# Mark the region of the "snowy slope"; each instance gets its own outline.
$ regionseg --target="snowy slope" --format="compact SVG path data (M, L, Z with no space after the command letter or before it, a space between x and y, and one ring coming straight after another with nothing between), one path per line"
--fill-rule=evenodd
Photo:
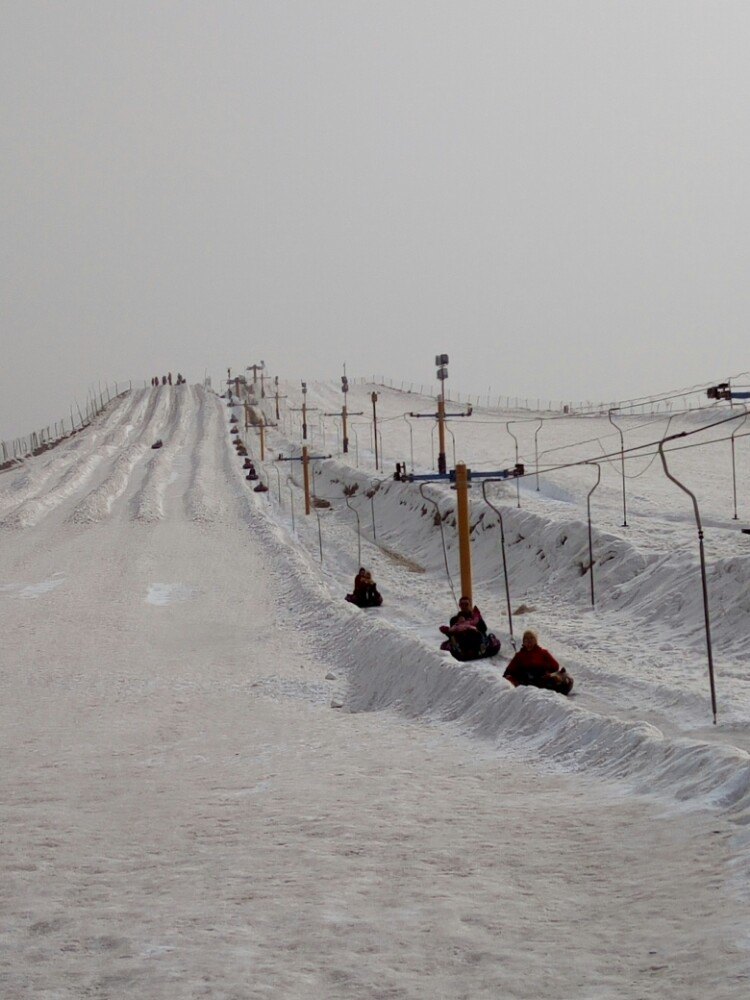
M476 599L504 643L499 660L460 665L439 650L438 628L454 607L441 543L457 588L454 494L443 486L398 484L375 470L365 422L358 417L359 457L340 455L333 419L313 417L315 465L316 514L304 517L298 463L260 463L257 429L243 435L271 491L254 494L230 440L227 402L198 386L137 391L106 410L85 432L0 477L0 610L3 616L4 864L9 916L1 934L13 961L0 980L7 995L374 997L719 997L741 995L746 981L741 910L726 884L747 891L748 756L743 664L748 632L741 597L747 554L727 551L723 483L705 503L716 526L707 527L719 673L719 726L711 727L696 600L690 522L641 476L639 490L654 528L617 529L617 476L602 484L596 527L600 603L592 613L583 575L586 468L524 487L520 510L512 486L495 487L505 518L513 608L534 607L514 619L516 636L530 621L577 678L575 698L510 687L500 676L510 648L495 518L475 491L472 514ZM379 389L387 460L410 459L409 427L401 414L431 404ZM342 600L360 561L373 569L387 603L363 615ZM466 461L491 467L497 431L460 425ZM299 455L298 413L267 430L268 457ZM429 426L413 427L416 466L431 466ZM332 409L341 403L334 386L314 386L309 404ZM355 387L349 406L366 410L371 386ZM273 415L273 402L254 399L251 413ZM549 963L550 934L560 953Z

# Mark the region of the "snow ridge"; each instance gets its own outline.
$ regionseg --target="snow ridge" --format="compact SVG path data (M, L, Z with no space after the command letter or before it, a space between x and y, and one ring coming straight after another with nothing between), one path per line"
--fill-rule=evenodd
M131 434L136 423L140 421L140 411L145 390L130 395L125 404L122 399L95 419L93 426L68 448L64 448L37 471L33 468L18 488L25 498L0 520L0 527L8 529L20 529L32 526L80 489L106 458L118 450ZM56 478L57 482L47 485Z
M153 424L158 421L159 409L164 407L163 396L155 389L144 389L140 401L142 408L137 438L125 451L118 455L110 472L100 484L77 504L70 516L69 521L81 524L90 524L99 522L108 516L115 502L126 491L134 469L138 462L150 446L149 442L153 436Z
M194 416L196 408L196 399L193 387L183 386L183 390L168 394L170 405L163 433L164 441L162 448L156 450L147 466L143 482L131 501L134 519L147 523L161 520L164 515L164 498L175 459L184 444L190 423Z
M198 419L196 451L193 455L190 480L185 499L186 513L191 520L204 524L225 523L230 517L225 498L226 489L220 489L220 484L226 484L229 468L229 460L225 448L217 444L218 439L226 433L222 419L223 413L221 402L213 393L209 395L203 387L196 387L200 405Z

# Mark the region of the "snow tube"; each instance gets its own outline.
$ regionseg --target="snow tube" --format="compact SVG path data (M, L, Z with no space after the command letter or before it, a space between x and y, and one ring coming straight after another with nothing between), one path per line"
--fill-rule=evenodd
M448 639L442 643L440 648L450 652L453 657L461 662L468 662L494 656L500 651L501 643L493 633L488 633L481 647L476 651L472 651L462 650L455 640Z

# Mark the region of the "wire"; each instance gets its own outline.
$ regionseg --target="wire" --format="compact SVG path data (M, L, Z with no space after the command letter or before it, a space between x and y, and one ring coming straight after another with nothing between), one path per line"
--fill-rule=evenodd
M580 466L597 460L621 457L647 457L636 453L642 452L647 448L653 448L668 441L673 441L679 438L689 437L746 416L746 411L727 417L691 431L684 431L668 436L663 437L659 440L646 443L626 449L555 466L540 469L525 473L517 478L525 478L537 472L546 474L556 471ZM703 447L721 440L727 440L731 438L723 438L705 442L699 442ZM668 451L676 451L689 446L681 446L668 449ZM746 436L747 432L743 435L736 434L734 438ZM648 456L652 452L647 452Z

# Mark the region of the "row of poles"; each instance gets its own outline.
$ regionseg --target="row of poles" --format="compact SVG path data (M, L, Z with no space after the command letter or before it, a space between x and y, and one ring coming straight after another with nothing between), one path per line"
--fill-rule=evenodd
M708 665L713 721L717 721L717 712L703 531L697 499L692 491L673 474L668 465L664 445L690 432L666 435L658 442L658 452L665 475L691 498L698 534ZM451 477L455 485L461 593L473 600L468 488L471 476L464 463L455 463L455 442L454 438L454 471ZM487 498L486 489L488 484L516 477L517 503L520 508L520 480L526 474L518 461L519 451L518 437L510 430L510 425L526 421L507 421L506 429L514 441L516 464L514 471L505 470L499 475L489 473L473 474L483 476L482 491L484 502L496 513L500 530L502 561L510 635L513 640L512 610L502 511ZM448 414L445 407L444 381L447 376L447 355L436 356L441 384L441 390L436 414L409 414L411 418L430 417L435 420L439 433L438 476L434 477L423 476L419 479L441 479L447 476L445 444L446 422L449 417L470 416L472 412ZM330 457L326 455L310 455L308 447L308 411L316 409L307 405L307 384L302 382L302 406L295 409L302 414L302 455L298 458L279 458L283 461L300 461L302 465L306 515L311 514L310 462ZM590 595L592 608L595 604L593 533L591 513L591 499L601 481L601 467L600 462L589 460L582 463L596 468L596 481L587 494L587 515L589 557ZM345 374L342 378L343 405L341 410L324 415L340 417L342 424L343 453L348 453L348 419L363 412L352 413L347 406L348 381ZM624 471L625 449L622 430L613 419L614 410L607 415L620 436L620 454L623 479L623 526L627 526L627 520ZM377 449L377 392L372 395L376 472L380 465ZM539 490L538 435L544 422L544 418L536 418L535 441L537 490ZM361 562L360 522L358 513L345 496L346 505L357 516L358 562ZM259 426L261 445L261 461L265 459L264 423L262 419ZM734 438L739 426L731 435L736 519L736 474L734 470ZM318 529L321 560L323 556L320 518L318 514ZM371 497L374 540L376 536L373 493ZM281 484L277 468L278 496L281 505ZM278 381L276 377L276 410L278 418ZM745 422L746 406L738 416ZM412 473L413 469L413 444L412 440ZM440 376L440 367L446 372Z

